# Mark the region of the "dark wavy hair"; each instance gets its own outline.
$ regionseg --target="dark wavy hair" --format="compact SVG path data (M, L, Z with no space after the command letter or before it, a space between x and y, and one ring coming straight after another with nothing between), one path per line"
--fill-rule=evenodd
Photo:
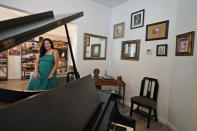
M51 45L51 48L54 49L54 46L52 40L48 39L50 38L46 38L42 40L40 48L40 57L44 56L47 50L45 49L44 44L45 41L49 41Z

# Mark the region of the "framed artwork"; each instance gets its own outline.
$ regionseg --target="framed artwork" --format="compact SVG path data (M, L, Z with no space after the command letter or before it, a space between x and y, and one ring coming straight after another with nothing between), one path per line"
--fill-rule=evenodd
M168 39L168 32L169 24L169 20L165 20L167 21L164 21L156 23L150 24L146 26L146 41L156 40L167 39Z
M114 25L113 38L115 39L119 38L124 37L124 35L125 23L124 22Z
M145 10L144 9L139 11L138 11L131 14L131 23L130 28L132 29L142 27L144 26L144 16Z
M100 57L101 49L101 44L95 44L91 45L91 57Z
M124 60L128 60L139 61L140 44L140 40L131 40L129 41L122 41L121 54L121 59Z
M176 41L176 56L193 56L193 52L194 40L194 31L186 33L178 35L177 34Z
M157 56L167 56L168 46L167 44L163 44L161 45L157 45L156 57Z
M106 60L107 46L107 37L105 36L96 35L94 34L84 33L84 42L83 59L86 60Z

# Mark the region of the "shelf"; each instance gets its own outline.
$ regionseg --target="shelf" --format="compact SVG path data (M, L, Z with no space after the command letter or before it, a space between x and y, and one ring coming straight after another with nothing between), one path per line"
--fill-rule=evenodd
M0 67L7 67L7 65L0 65Z
M28 49L26 50L22 49L22 52L25 53L38 53L38 50L34 50Z
M27 58L21 58L22 61L32 61L37 60L35 58L31 58L25 59Z
M0 60L6 60L7 62L7 58L0 58Z
M28 41L22 48L21 52L22 56L21 61L21 66L22 74L21 79L29 79L29 73L33 71L35 67L36 54L40 52L39 51L37 47L38 47L37 44L39 43L35 43L35 46L33 46L37 49L31 49L32 45L31 47L32 42L36 42L37 41ZM60 58L60 63L57 64L59 64L57 68L57 76L67 75L65 74L67 74L66 70L67 72L67 58L64 58L67 57L67 53L66 55L68 48L68 44L67 46L66 42L58 41L53 41L54 46L55 50L56 48L60 54L63 52L65 53L65 56ZM25 56L29 56L32 58L27 57ZM26 47L28 48L23 48Z

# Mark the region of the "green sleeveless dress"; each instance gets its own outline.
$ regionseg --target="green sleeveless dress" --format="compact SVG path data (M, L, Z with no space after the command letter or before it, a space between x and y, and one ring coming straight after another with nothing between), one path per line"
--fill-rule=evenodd
M35 79L32 77L30 81L28 86L28 90L45 90L49 89L56 88L57 84L56 71L55 72L53 75L53 78L49 79L48 78L48 77L50 74L53 68L55 63L53 53L51 54L53 55L45 55L40 58L40 62L38 72L39 70L40 78L38 75L37 79Z

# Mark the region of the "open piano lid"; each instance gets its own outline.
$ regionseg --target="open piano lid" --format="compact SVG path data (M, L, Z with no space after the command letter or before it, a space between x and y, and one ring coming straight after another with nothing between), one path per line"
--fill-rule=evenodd
M52 11L48 11L48 12L41 13L27 16L21 17L3 21L0 21L0 52L2 52L11 48L24 42L33 38L49 31L72 21L78 18L83 16L83 12L73 13L60 15L54 16L53 12Z

